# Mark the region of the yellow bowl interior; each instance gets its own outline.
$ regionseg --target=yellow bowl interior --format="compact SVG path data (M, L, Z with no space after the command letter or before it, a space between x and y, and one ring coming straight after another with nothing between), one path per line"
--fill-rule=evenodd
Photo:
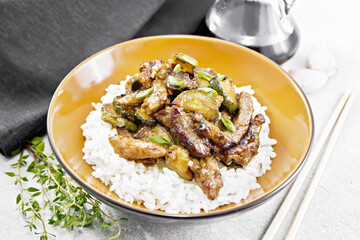
M90 57L80 64L66 76L54 94L48 113L48 132L54 151L65 168L81 185L86 186L102 198L110 199L121 206L127 206L131 208L150 212L163 213L163 211L154 211L148 210L142 205L127 203L121 199L99 180L92 176L92 167L82 160L84 139L80 126L84 123L87 116L93 109L91 103L100 101L101 96L105 94L105 88L112 83L118 83L125 79L126 75L132 75L137 73L141 62L157 59L165 60L172 57L176 52L184 52L197 59L200 67L210 67L220 74L225 74L233 79L237 86L251 85L255 92L255 96L261 104L268 107L267 114L271 120L270 129L270 137L275 139L279 142L273 147L277 155L273 160L270 170L257 179L262 188L250 192L247 199L240 203L227 205L207 213L202 212L201 215L230 210L241 206L248 205L265 197L279 188L293 176L306 157L313 135L313 121L310 107L303 93L294 81L275 63L253 51L238 45L212 38L199 37L182 35L169 35L136 39L113 46Z

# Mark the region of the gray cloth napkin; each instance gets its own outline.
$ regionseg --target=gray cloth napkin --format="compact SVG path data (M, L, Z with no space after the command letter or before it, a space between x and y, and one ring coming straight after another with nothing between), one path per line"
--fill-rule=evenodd
M163 34L175 33L198 34L207 35L208 32L204 23L204 17L213 0L187 0L181 1L149 0L145 1L137 0L105 0L101 1L91 0L36 0L32 1L24 0L11 1L7 0L0 0L0 152L7 156L34 136L46 134L46 116L51 97L61 80L80 62L100 50L120 42L136 37Z

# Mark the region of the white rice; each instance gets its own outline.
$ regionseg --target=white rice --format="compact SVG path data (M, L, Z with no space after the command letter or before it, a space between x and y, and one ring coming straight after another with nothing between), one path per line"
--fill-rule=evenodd
M223 187L220 189L218 197L214 200L209 200L198 185L194 181L187 181L178 176L176 172L168 169L167 167L155 165L150 167L146 167L142 164L127 160L114 153L114 150L108 140L109 137L117 134L116 129L112 128L110 124L101 120L101 110L102 104L112 102L113 98L118 95L125 92L125 80L118 85L110 85L106 90L106 95L101 98L102 103L93 104L95 110L90 113L86 120L86 123L81 126L84 135L86 139L83 150L85 159L87 163L93 165L93 176L100 179L105 184L110 186L110 190L115 192L119 197L130 203L143 203L145 207L152 210L159 209L163 210L168 213L199 213L202 209L206 212L215 209L220 206L232 203L238 203L247 197L250 191L260 187L256 178L262 175L271 168L271 158L276 157L272 147L277 141L268 137L270 120L265 113L266 107L263 106L252 96L254 111L253 116L260 113L264 115L266 120L262 127L260 135L260 145L258 153L244 169L239 168L235 169L228 169L223 165L220 166L220 170L223 180ZM254 92L249 85L243 87L237 88L237 92L245 91L253 96Z

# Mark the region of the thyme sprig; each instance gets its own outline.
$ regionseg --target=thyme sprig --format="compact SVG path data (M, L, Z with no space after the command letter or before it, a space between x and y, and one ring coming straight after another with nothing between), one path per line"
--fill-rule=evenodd
M34 137L25 148L20 151L19 157L15 163L10 166L15 168L14 172L6 172L7 175L15 178L14 184L20 186L20 192L15 199L19 209L24 216L27 227L36 234L40 236L40 240L47 240L49 236L56 236L47 230L47 225L58 226L72 231L75 227L89 227L96 220L99 224L99 228L105 231L109 229L110 233L106 239L117 239L121 232L120 221L127 220L123 218L119 219L115 219L104 212L101 208L101 202L95 199L86 191L75 183L73 179L65 175L64 171L60 165L55 163L53 154L45 154L44 149L45 145L42 138ZM33 176L30 181L22 175L24 167ZM48 210L51 216L46 223L43 214ZM42 230L38 231L39 223ZM27 159L31 156L32 161Z

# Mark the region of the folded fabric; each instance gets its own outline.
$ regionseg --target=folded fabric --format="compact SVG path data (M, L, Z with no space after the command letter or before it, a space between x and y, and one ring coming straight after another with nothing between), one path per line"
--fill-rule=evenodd
M200 26L204 27L203 19L213 0L180 1L150 0L146 1L136 0L109 0L105 1L87 0L37 0L31 1L19 0L0 2L0 98L0 152L7 156L34 136L45 134L46 130L46 114L53 93L60 82L66 75L72 69L83 60L102 49L120 42L136 37L161 34L178 33L196 34ZM201 34L205 33L200 29Z
M180 1L176 0L168 0L163 4L157 12L141 29L135 36L136 38L139 37L155 35L172 34L193 34L198 35L213 36L211 32L208 29L205 23L205 16L208 10L211 6L214 1L212 0L184 0Z

